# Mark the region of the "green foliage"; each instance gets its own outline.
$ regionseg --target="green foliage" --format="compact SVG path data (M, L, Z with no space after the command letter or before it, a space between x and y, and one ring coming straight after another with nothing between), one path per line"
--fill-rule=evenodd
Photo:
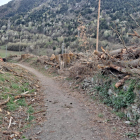
M15 111L18 107L18 106L14 101L14 99L13 96L7 104L7 109L10 111Z
M21 106L27 106L25 99L19 99L17 102L18 105Z
M79 2L83 3L85 0L67 0L69 1L63 0L60 1L56 0L51 0L47 2L47 5L45 4L46 0L31 0L33 1L26 0L22 0L19 2L15 3L12 1L6 5L0 8L0 17L2 17L0 21L0 26L1 28L0 33L2 37L0 41L0 44L3 45L7 44L7 42L11 42L8 46L8 50L15 50L13 51L23 50L27 48L32 52L35 48L29 49L33 44L36 48L38 47L43 48L56 49L52 46L57 46L61 47L61 45L58 41L58 37L65 36L66 49L69 45L73 50L78 44L72 43L77 41L78 30L76 29L79 25L77 18L80 12L81 14L81 20L86 27L86 34L92 38L92 41L96 36L96 27L98 6L98 2L94 0L90 0L85 4L80 4ZM117 36L113 31L109 32L111 30L109 26L114 27L118 26L118 30L123 29L123 36L125 43L130 44L130 37L125 36L129 29L133 29L137 27L135 21L129 17L131 13L139 24L140 20L138 18L138 14L140 2L139 0L123 0L118 0L114 1L104 0L102 3L102 9L101 14L102 18L100 20L100 36L101 40L105 39L111 42L116 43L120 42L116 40ZM9 38L6 32L7 24L7 20L10 16L11 28L12 31L17 31L17 33L9 34ZM44 41L39 37L41 34L52 37L53 41L51 44L49 41ZM92 45L96 42L95 41L88 44L87 48L96 45ZM123 28L127 25L128 28L126 29ZM81 47L77 49L81 52ZM22 40L20 45L20 36ZM41 40L39 44L37 40ZM35 34L33 36L28 34ZM71 9L72 6L74 10ZM72 13L72 15L68 13Z
M32 106L29 106L28 111L27 109L27 113L31 114L34 113L34 108L33 110Z
M34 116L29 116L29 122L31 122L34 118Z
M56 47L54 45L53 50L56 50Z
M99 119L100 118L103 118L103 114L99 113L101 114L98 114Z
M137 135L135 133L129 132L131 133L127 133L126 136L128 136L130 138L135 138Z
M0 81L4 82L5 80L5 79L1 73L0 75Z
M116 115L121 119L125 118L127 116L122 112L116 112Z
M25 49L30 45L26 43L22 43L18 42L20 43L8 43L7 49L11 51L19 51L20 50L21 51Z
M134 81L131 81L130 87L129 87L128 91L124 91L121 89L115 89L114 87L115 93L115 94L110 95L108 91L110 89L111 85L111 81L109 80L107 81L103 84L103 85L95 87L95 88L97 92L96 96L97 95L98 95L100 99L103 103L108 105L109 106L115 108L113 109L117 111L121 109L121 108L125 108L129 105L133 103L134 103L135 98L136 96L134 92L133 92L135 84L134 85Z
M16 83L12 83L11 86L13 89L18 89L19 87L20 86Z

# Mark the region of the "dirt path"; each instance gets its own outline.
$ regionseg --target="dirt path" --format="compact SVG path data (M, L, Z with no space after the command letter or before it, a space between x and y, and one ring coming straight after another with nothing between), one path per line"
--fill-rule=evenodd
M38 126L32 130L27 134L30 138L34 137L34 139L43 140L127 140L129 139L117 137L117 136L110 131L111 129L107 127L104 126L107 124L101 124L101 122L95 122L97 115L94 111L90 111L89 107L87 106L77 98L73 96L72 95L67 89L62 89L56 81L43 75L39 72L32 68L20 64L18 65L26 69L36 75L41 82L45 96L45 98L47 114L46 113L47 121L42 125Z

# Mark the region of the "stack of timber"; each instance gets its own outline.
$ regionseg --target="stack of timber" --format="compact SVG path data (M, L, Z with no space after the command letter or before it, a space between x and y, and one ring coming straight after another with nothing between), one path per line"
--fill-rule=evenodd
M112 72L113 71L117 71L117 72L122 74L123 75L119 81L116 85L115 84L116 88L118 88L128 79L132 76L140 76L140 47L138 46L132 46L132 47L121 49L114 50L109 52L110 51L106 51L102 46L101 48L102 52L96 51L94 51L94 54L97 55L98 59L100 64L98 64L98 68L104 70L104 71L108 71Z

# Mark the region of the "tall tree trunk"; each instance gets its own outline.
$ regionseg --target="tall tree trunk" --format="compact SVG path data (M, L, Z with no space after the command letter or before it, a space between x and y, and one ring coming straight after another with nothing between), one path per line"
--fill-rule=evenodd
M99 38L99 25L100 13L100 6L101 0L99 0L98 13L97 28L97 36L96 47L96 51L98 51Z

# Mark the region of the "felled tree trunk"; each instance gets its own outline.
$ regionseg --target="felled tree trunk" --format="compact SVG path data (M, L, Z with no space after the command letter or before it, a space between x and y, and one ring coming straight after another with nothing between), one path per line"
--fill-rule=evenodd
M118 58L122 59L127 58L132 58L130 57L136 58L139 54L140 56L140 48L135 47L131 47L129 48L126 49L128 50L124 49L119 49L108 52L108 54L107 54L103 51L104 52L100 52L94 51L94 54L98 56L98 57L102 59L106 59L107 57L107 55L112 57L113 58Z
M131 69L124 68L119 66L111 65L109 67L117 70L118 71L123 72L121 73L132 74L136 74L140 75L140 70L135 68Z
M100 59L103 53L95 50L94 52L95 56L96 54Z
M123 78L124 79L118 80L120 81L116 83L115 86L117 88L118 88L124 84L125 80L126 80L131 76L128 75Z
M140 66L140 59L136 59L136 60L122 61L121 61L117 63L121 65L119 66L128 66L136 68Z
M106 65L108 66L102 65L98 65L98 68L101 69L110 69L108 68L114 69L120 72L127 74L136 74L140 75L140 70L136 68L131 69L120 67L122 66L119 66L111 64L112 65Z

